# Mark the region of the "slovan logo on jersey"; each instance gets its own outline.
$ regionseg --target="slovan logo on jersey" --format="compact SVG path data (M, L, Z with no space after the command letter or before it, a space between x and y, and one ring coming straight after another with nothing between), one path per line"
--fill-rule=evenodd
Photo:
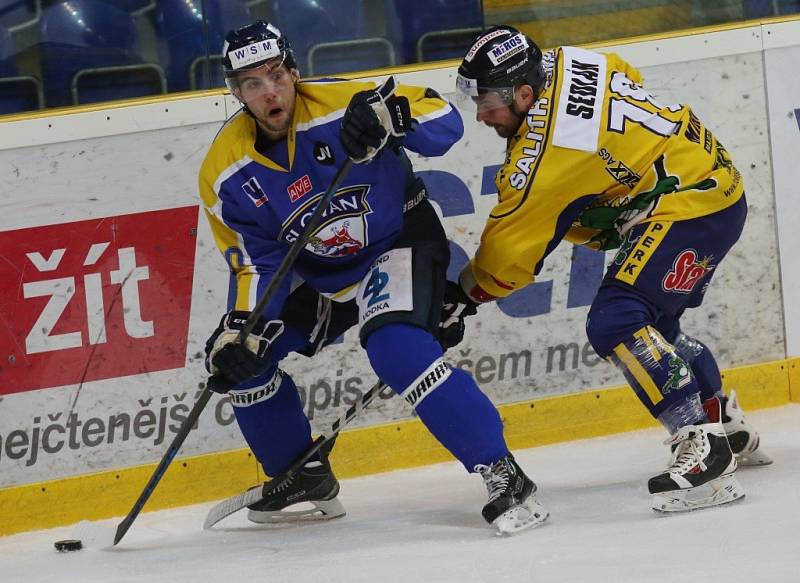
M687 294L693 291L696 284L700 280L716 266L709 264L714 257L705 257L699 262L696 250L688 249L680 253L673 263L673 268L665 277L662 284L664 290Z
M321 225L309 238L306 250L323 257L339 257L356 253L368 244L368 228L366 216L373 211L366 200L369 189L369 185L358 185L347 187L337 192L324 213ZM289 243L293 243L304 229L323 194L314 196L305 204L293 213L284 224L282 237Z

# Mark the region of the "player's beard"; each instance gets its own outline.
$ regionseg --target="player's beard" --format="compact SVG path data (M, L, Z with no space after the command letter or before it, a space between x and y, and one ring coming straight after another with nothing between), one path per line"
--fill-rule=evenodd
M267 115L255 117L260 127L270 139L278 139L286 136L291 125L294 111L294 106L290 109L283 109L279 119L271 119L267 111Z
M502 133L496 128L497 134L506 139L513 137L518 131L526 117L526 112L522 112L518 110L513 102L509 105L509 109L514 116L516 121L502 126Z
M518 111L513 103L507 107L514 117L513 120L507 123L486 124L493 128L499 137L507 139L512 137L516 134L524 120L526 114Z
M493 126L493 128L499 137L504 138L509 138L516 134L516 128L512 129L509 125L498 125L497 126Z

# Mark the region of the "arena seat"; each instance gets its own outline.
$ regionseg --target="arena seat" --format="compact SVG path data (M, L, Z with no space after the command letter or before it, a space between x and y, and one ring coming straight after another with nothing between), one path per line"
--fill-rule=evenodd
M41 84L38 79L30 76L20 76L16 61L16 52L11 35L7 28L0 26L0 115L21 112L41 108L43 100L41 88Z
M754 18L767 17L800 13L800 1L796 0L744 0L742 8L745 18L751 19Z
M372 36L367 26L362 0L275 0L272 7L274 22L290 40L303 76L325 75L386 67L396 64L395 48L392 42L382 37Z
M48 106L89 103L163 93L166 89L164 75L159 65L142 62L137 29L132 15L107 3L96 0L68 0L45 8L40 24L40 50L45 97Z
M480 0L385 0L384 5L390 27L389 33L394 37L396 46L401 47L402 62L408 63L461 58L471 45L474 38L483 28L483 14Z
M10 32L31 26L39 20L41 12L41 0L0 0L0 26L7 28Z
M155 0L105 0L108 1L118 8L134 14L136 14L144 12L155 7Z
M221 52L225 35L229 31L250 23L251 19L247 6L240 0L158 0L155 8L156 27L161 41L162 63L166 63L167 78L170 91L180 91L199 88L224 87L224 80L221 70ZM206 33L204 26L203 5L206 10L208 52L206 45ZM208 80L205 74L205 65L208 61Z

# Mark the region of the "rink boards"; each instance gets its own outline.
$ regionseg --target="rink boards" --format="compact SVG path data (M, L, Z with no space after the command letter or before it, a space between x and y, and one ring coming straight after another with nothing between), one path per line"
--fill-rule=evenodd
M228 95L212 92L20 118L0 124L0 166L8 169L0 199L0 287L0 398L0 534L126 513L189 410L205 377L201 358L204 342L224 309L228 285L227 271L199 210L196 183L198 166L221 123L237 106ZM621 43L609 48L643 69L646 87L664 102L687 102L727 147L744 178L750 211L743 236L715 276L702 311L686 315L684 329L712 345L725 372L725 385L736 389L749 409L800 400L800 307L795 299L800 281L800 206L797 202L800 174L795 161L800 147L800 83L795 71L800 60L800 20L785 20ZM468 340L447 355L451 363L469 370L501 409L511 447L524 447L639 428L652 423L616 370L595 356L584 335L584 319L607 257L565 244L551 255L536 283L512 298L484 308L469 324ZM503 157L503 141L467 118L465 138L445 157L415 162L444 218L453 251L453 273L475 251L484 220L496 199L493 174ZM244 446L227 400L214 397L147 508L165 507L219 498L264 479ZM375 402L341 438L334 453L335 468L342 477L412 466L449 459L396 396ZM375 381L352 331L313 360L291 357L285 368L294 375L313 426L322 432ZM401 72L401 82L430 86L445 94L453 89L455 68L451 66Z

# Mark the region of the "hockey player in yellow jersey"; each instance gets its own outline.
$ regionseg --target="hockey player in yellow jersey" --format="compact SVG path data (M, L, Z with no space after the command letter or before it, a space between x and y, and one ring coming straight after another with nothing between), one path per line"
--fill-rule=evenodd
M614 54L607 55L574 47L559 47L543 54L533 41L511 26L497 26L480 35L462 60L457 79L457 104L508 141L505 162L496 175L499 200L487 220L477 252L447 292L441 334L453 345L463 336L464 317L475 313L479 304L501 298L533 282L548 254L563 240L601 250L618 249L588 314L587 334L596 352L620 368L644 405L668 430L672 457L668 469L648 481L655 511L679 511L726 503L745 496L734 474L738 461L760 464L771 462L758 448L758 434L744 419L734 395L724 396L718 367L708 347L680 331L680 318L686 308L699 306L715 269L741 234L747 211L742 177L722 144L686 105L663 105L643 88L641 72Z

